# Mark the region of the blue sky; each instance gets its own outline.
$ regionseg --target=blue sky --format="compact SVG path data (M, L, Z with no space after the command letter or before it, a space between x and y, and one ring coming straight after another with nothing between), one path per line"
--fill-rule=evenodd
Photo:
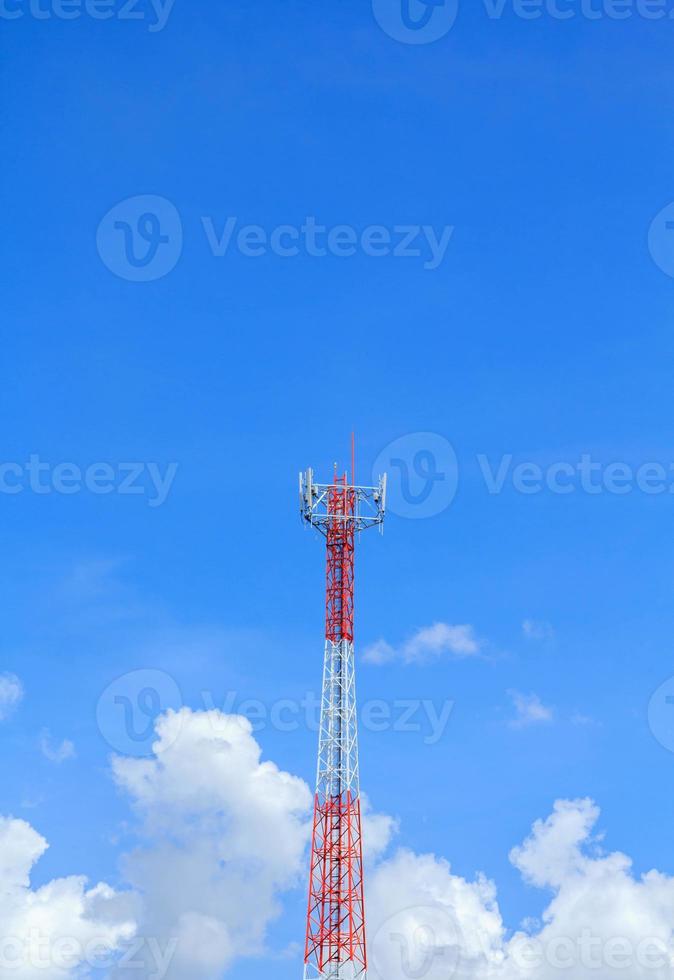
M511 9L491 20L481 4L462 4L454 28L432 44L405 45L381 30L368 3L175 2L163 30L154 30L151 7L137 21L22 17L2 21L5 165L3 268L7 270L2 364L3 462L24 467L31 455L56 465L177 464L167 499L156 507L145 469L142 493L90 493L2 493L3 670L21 678L25 697L0 728L5 766L0 812L28 820L52 845L35 870L35 883L73 872L123 885L120 856L131 847L133 815L109 774L111 746L97 726L98 699L115 679L134 670L162 670L175 679L185 704L200 709L206 690L215 700L299 698L320 683L323 549L298 523L297 471L310 464L320 476L348 463L351 429L357 431L359 472L364 475L395 440L411 434L410 463L432 432L452 444L458 463L458 490L449 507L421 520L396 515L395 494L384 537L363 536L358 565L358 648L383 640L398 647L432 623L472 626L480 655L458 657L447 651L425 663L358 664L361 699L454 701L448 728L436 745L425 745L423 732L362 732L363 783L375 809L401 818L400 841L418 852L443 853L466 878L481 870L497 881L503 918L511 928L545 904L508 863L508 852L557 799L590 796L599 803L608 844L633 856L636 869L674 872L669 833L674 812L674 757L649 730L648 700L674 670L670 493L521 493L510 482L490 495L477 457L547 466L589 455L602 466L674 463L671 423L673 259L662 227L650 232L663 270L648 249L650 224L673 199L672 19L521 19ZM107 266L98 225L122 201L117 221L137 222L133 199L152 195L174 206L184 240L172 270L152 281L129 282L122 252ZM220 233L229 217L264 230L301 227L309 215L325 227L348 226L359 240L354 255L249 256L233 245L221 258L212 254L203 219ZM420 256L369 255L359 236L371 226L454 229L439 266L427 269L427 241ZM267 728L256 735L267 758L312 783L316 733ZM300 886L271 934L274 949L302 938L304 895ZM537 696L551 717L518 727L511 691ZM71 739L76 757L55 765L39 751L45 729L56 744ZM231 969L234 980L258 976L261 963L242 960ZM293 957L274 964L279 980L299 975ZM525 636L523 621L540 623L541 637Z

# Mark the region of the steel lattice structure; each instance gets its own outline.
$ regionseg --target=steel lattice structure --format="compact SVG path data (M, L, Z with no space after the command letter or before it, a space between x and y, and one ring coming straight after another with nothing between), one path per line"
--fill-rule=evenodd
M346 475L330 484L316 484L311 469L299 477L302 517L325 536L327 549L326 606L326 633L316 789L305 954L305 980L365 980L367 971L360 799L354 649L354 551L356 532L384 524L386 479L382 478L378 487L350 486Z

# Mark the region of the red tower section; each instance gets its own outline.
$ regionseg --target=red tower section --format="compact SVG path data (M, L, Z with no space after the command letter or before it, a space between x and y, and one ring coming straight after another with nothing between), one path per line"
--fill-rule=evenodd
M328 494L328 508L333 520L328 525L326 539L327 551L326 600L326 640L338 643L343 640L353 641L354 615L354 552L355 530L353 525L354 503L354 491L346 486L346 475L341 482L335 481Z

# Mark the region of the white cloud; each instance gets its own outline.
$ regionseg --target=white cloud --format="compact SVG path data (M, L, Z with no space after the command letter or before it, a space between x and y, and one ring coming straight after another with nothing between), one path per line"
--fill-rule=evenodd
M543 704L539 696L534 693L528 695L515 691L508 691L509 695L515 708L516 717L509 722L510 728L522 728L551 722L555 716L552 709Z
M553 889L555 896L543 915L543 927L535 939L547 953L541 975L542 980L560 975L557 961L565 957L574 963L574 978L630 976L630 980L639 977L671 978L673 972L668 960L674 953L673 933L674 913L674 879L656 871L651 871L639 878L632 873L632 861L622 853L603 853L592 835L600 813L598 807L588 799L571 802L559 801L549 819L534 824L531 837L511 853L511 861L531 884ZM657 969L654 960L666 950L668 962ZM598 972L597 959L603 960L603 972ZM594 941L591 946L587 933Z
M24 692L21 682L14 674L8 673L0 674L0 721L7 719L23 698Z
M113 771L118 785L130 796L141 821L142 846L125 858L127 879L145 896L144 933L178 942L167 977L194 980L219 978L237 957L259 955L264 951L266 927L280 914L279 895L298 884L306 871L306 851L309 839L312 795L304 782L261 759L261 750L246 719L217 711L197 712L186 708L160 716L151 759L113 759Z
M0 822L0 977L21 980L60 980L80 974L82 967L87 973L87 964L100 963L105 950L107 955L133 936L135 929L131 896L118 893L104 883L88 889L86 877L74 876L53 880L37 889L31 889L30 878L32 868L48 847L47 841L24 820L2 817Z
M601 723L595 719L580 712L576 711L572 715L570 719L572 725L580 727L601 727Z
M664 950L674 963L674 879L654 870L638 879L625 854L603 852L595 828L600 812L591 800L558 801L548 819L536 821L527 840L511 851L510 860L527 884L553 894L539 922L529 921L513 934L502 920L495 884L479 874L472 880L456 875L444 857L401 849L388 858L384 855L397 831L396 820L373 812L364 799L364 840L369 869L367 884L371 980L408 980L412 975L437 980L559 980L561 969L576 980L643 980L674 980L669 962L654 971L653 961ZM172 980L220 980L239 957L265 957L268 962L293 953L292 947L271 954L264 945L267 928L279 913L282 895L296 886L305 889L311 794L305 783L263 760L247 720L215 711L197 712L184 709L161 716L152 758L113 760L118 786L129 795L140 818L141 847L126 857L125 868L131 882L145 898L140 934L155 936L173 955L166 977ZM150 980L149 961L138 980Z
M600 812L592 800L558 801L550 818L536 823L528 840L511 852L511 861L529 884L554 892L538 926L532 923L509 937L502 920L493 884L479 875L472 883L453 874L448 863L439 857L402 851L378 865L369 882L371 980L408 980L411 975L429 980L549 980L569 975L575 980L616 980L623 976L633 980L671 980L674 970L674 879L654 870L640 877L634 876L630 859L621 853L603 853L593 832Z
M56 764L60 764L67 760L75 757L75 748L73 742L68 739L64 739L58 744L53 744L49 730L44 729L41 734L39 742L40 751L46 759Z
M495 885L480 876L472 883L453 874L448 862L431 854L420 855L401 849L391 858L380 863L369 877L367 885L367 908L369 923L371 980L407 980L411 977L422 977L426 980L459 980L488 977L487 971L502 955L505 931L497 905Z
M513 849L510 854L511 863L520 871L527 882L538 887L560 887L566 879L580 871L584 862L581 847L591 842L590 834L599 817L599 809L590 799L575 801L559 801L555 804L553 814L545 821L539 820L534 823L530 837L520 846Z
M394 661L397 657L397 652L388 642L383 639L379 639L364 649L363 656L363 660L371 664L378 666Z
M540 641L553 638L554 633L553 627L546 621L538 621L531 619L525 619L522 624L522 630L526 638L533 640Z
M380 639L365 649L363 656L364 660L375 665L381 665L397 660L407 664L421 664L438 659L443 656L448 655L458 658L474 657L481 653L481 644L471 625L454 625L438 622L430 626L420 628L403 644L397 648L392 647L387 641Z
M386 851L399 830L399 821L391 816L374 812L366 794L362 794L362 814L363 854L366 862L372 862L381 857Z
M293 946L270 955L265 948L265 930L278 913L280 896L295 885L304 886L311 795L304 782L263 761L248 722L237 717L185 709L159 718L154 755L147 760L115 759L114 768L119 787L129 794L141 819L142 846L126 858L126 871L143 896L144 912L139 916L131 897L102 884L89 888L84 877L68 877L31 889L30 873L48 843L26 821L0 818L0 978L23 980L70 980L87 974L86 949L118 949L135 934L152 936L163 956L144 951L146 966L133 972L141 980L157 975L179 980L220 980L239 956L266 956L269 961L299 954ZM371 980L449 980L558 980L561 974L579 980L672 980L674 956L674 879L655 870L636 877L627 855L603 852L596 828L600 810L591 800L557 801L551 816L536 822L526 840L511 851L510 860L528 885L553 893L539 923L530 921L513 934L502 921L495 884L479 874L472 880L456 875L444 857L401 849L388 858L382 855L397 831L397 822L364 806L364 838L371 867L367 880ZM17 937L24 961L11 971L2 962L7 937ZM110 976L124 977L120 967ZM42 965L47 950L51 965Z

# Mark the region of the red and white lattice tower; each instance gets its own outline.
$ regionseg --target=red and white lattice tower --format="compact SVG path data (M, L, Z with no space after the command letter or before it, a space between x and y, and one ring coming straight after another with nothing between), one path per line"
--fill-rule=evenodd
M317 779L313 830L305 956L304 980L365 980L367 972L362 850L354 648L354 548L357 531L384 524L386 481L384 476L376 488L350 485L346 474L329 484L316 484L311 469L299 477L302 517L325 536L327 545L326 632Z

